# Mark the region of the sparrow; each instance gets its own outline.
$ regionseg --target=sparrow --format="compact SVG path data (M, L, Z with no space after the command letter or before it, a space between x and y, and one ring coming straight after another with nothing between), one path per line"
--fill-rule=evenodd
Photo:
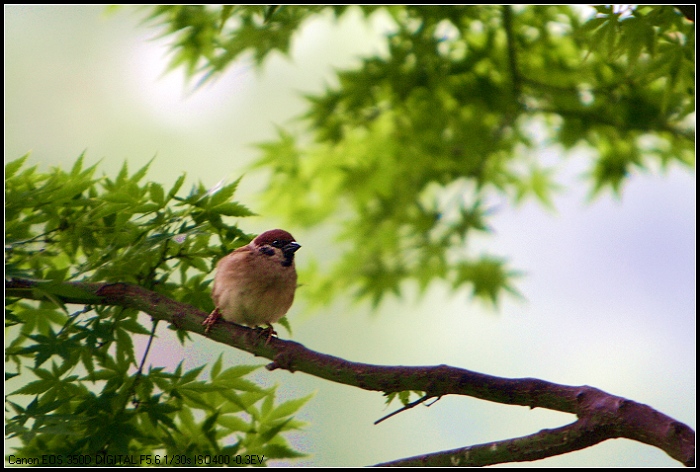
M250 243L233 251L218 262L212 292L215 309L202 323L205 327L206 334L220 317L227 321L254 327L267 324L268 341L275 332L271 324L284 316L292 305L297 285L297 276L294 261L295 252L301 247L290 233L279 228L262 233Z

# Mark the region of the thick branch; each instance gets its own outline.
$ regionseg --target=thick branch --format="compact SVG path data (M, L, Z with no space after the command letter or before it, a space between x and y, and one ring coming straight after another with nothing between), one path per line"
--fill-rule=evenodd
M272 360L267 367L270 371L279 368L307 373L324 379L365 389L387 392L424 391L429 398L452 394L465 395L504 404L546 408L576 414L579 419L573 424L553 430L545 430L530 436L402 460L385 465L480 465L514 461L529 461L587 447L607 439L624 437L658 447L675 459L689 466L695 464L694 446L695 434L691 428L645 405L610 394L589 386L566 386L531 378L511 379L492 376L444 365L421 367L385 366L357 363L309 350L299 343L273 338L266 343L255 330L223 321L212 328L208 338ZM204 335L204 328L201 323L207 313L154 292L130 284L67 283L59 285L14 279L6 282L6 296L30 299L44 299L48 296L70 303L130 307L171 323L178 328Z
M580 419L574 423L566 426L554 429L546 429L534 434L522 437L450 450L383 463L376 466L429 467L462 466L485 466L507 462L516 450L520 461L533 461L589 447L610 438L609 432L603 427L592 427L587 420Z

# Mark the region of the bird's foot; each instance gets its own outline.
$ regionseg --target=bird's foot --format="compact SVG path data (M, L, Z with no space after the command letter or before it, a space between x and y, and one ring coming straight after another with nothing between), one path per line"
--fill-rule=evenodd
M260 331L259 330L259 335L261 338L265 336L266 340L265 344L267 345L272 337L273 335L277 338L277 333L274 329L270 323L268 323L266 328L257 327Z
M202 323L202 325L206 326L205 330L205 334L208 334L210 330L218 320L222 317L221 313L217 306L211 313Z

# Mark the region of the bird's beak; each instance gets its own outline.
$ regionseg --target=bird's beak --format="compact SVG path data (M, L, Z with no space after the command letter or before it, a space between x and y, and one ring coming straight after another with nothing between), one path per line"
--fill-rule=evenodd
M301 245L295 242L290 242L282 248L282 250L285 256L288 257L292 256L297 250L301 248Z

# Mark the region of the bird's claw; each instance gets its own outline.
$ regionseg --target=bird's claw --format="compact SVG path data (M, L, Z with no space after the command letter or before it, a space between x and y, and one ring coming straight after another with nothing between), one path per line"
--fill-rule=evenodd
M217 306L211 313L202 323L206 328L205 329L205 334L208 334L211 329L218 320L222 316Z
M259 336L261 337L265 336L266 340L265 344L267 345L272 337L273 335L277 338L277 333L274 329L271 324L268 323L266 328L257 327L260 329Z

